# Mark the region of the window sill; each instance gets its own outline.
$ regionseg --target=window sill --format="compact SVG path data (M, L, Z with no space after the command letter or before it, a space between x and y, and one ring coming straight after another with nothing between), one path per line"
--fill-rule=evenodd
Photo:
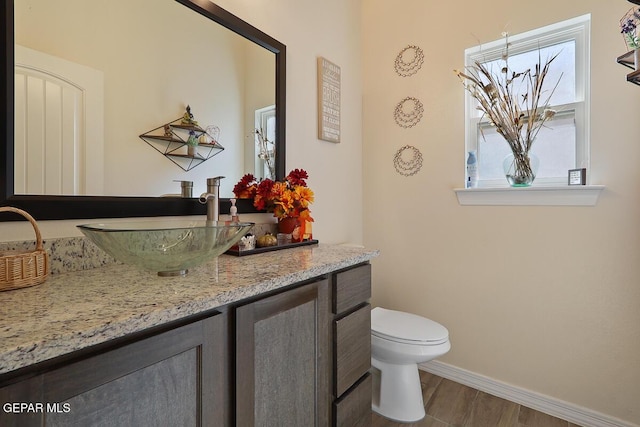
M454 189L460 205L476 205L493 206L497 205L518 206L596 206L600 194L606 186L600 185L566 186L560 186L516 188L460 188Z

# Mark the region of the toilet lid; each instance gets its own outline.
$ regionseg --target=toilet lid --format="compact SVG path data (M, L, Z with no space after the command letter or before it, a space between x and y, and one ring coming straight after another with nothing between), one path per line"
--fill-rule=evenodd
M371 312L372 334L384 339L411 344L434 345L443 343L448 340L448 330L443 326L438 323L426 318L413 314L376 307Z

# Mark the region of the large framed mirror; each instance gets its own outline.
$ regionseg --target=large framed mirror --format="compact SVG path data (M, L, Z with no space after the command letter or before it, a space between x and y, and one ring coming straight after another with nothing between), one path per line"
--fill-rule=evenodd
M106 218L205 214L205 207L194 198L173 197L180 193L179 180L194 181L193 195L197 197L208 177L226 176L221 192L223 213L234 183L246 172L264 177L257 155L255 131L268 121L268 132L276 152L271 172L278 180L285 176L286 46L208 0L146 0L133 3L122 0L123 5L97 5L81 0L63 0L69 5L63 6L60 2L40 1L18 3L8 0L0 8L0 19L6 30L0 30L2 57L0 99L4 107L0 123L0 205L12 205L28 211L37 219ZM91 145L95 134L102 145L83 148L71 157L85 158L88 166L62 166L62 170L83 169L92 185L80 192L25 189L21 162L26 156L39 170L41 158L26 152L18 142L24 138L22 81L15 64L22 64L23 47L51 57L95 71L102 79L102 124L86 126ZM212 124L220 130L219 141L226 150L187 172L179 168L138 137L142 133L180 117L188 104L202 128ZM240 212L254 211L249 201L240 201ZM67 18L53 19L51 15L60 10ZM83 39L80 26L94 33ZM43 29L46 24L55 36L48 37ZM50 10L36 10L37 3ZM45 40L33 40L37 33ZM141 51L150 47L148 57ZM89 18L104 14L98 21ZM39 157L65 156L45 154Z

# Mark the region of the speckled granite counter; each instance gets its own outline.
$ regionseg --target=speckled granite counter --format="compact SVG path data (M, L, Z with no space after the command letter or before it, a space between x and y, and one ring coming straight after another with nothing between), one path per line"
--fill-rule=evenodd
M52 275L44 284L34 287L0 293L0 375L40 362L113 339L232 303L276 289L370 260L378 255L378 251L344 246L322 245L304 247L243 257L222 256L202 266L192 269L185 278L166 278L128 266L115 264L95 269Z

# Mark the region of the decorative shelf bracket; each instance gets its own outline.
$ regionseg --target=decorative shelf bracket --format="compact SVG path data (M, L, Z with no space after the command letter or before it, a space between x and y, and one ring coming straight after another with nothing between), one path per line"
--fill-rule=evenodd
M223 151L224 147L218 142L219 130L216 126L208 132L197 125L193 124L182 124L182 117L165 124L140 135L140 138L156 150L161 153L175 164L185 171L189 171ZM197 144L193 144L188 141L197 141Z

